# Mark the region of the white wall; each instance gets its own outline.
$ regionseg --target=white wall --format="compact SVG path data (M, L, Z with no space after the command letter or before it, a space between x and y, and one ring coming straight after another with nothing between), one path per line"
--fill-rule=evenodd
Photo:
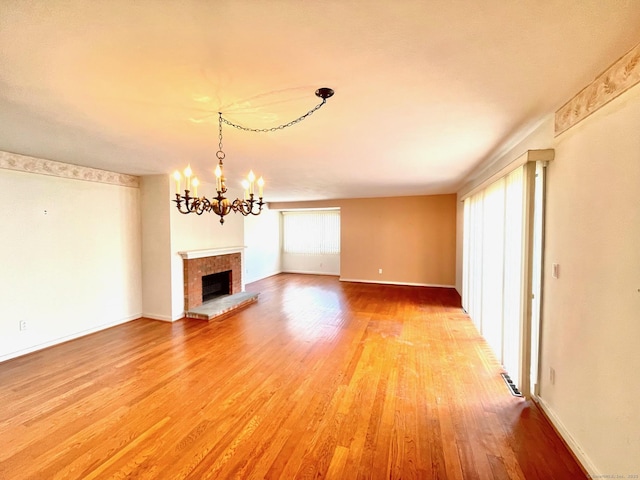
M319 255L283 253L282 254L282 271L292 273L322 274L323 275L340 275L340 254L317 254Z
M274 249L269 246L275 242L279 246L278 226L270 226L268 215L256 225L252 221L262 219L263 215L246 219L242 215L233 213L225 217L224 226L219 223L219 217L212 213L204 213L200 216L193 214L184 215L179 213L172 201L175 197L175 183L168 174L142 177L143 279L144 316L157 319L172 321L182 318L184 314L184 283L183 260L178 252L190 250L241 246L245 245L245 225L255 225L250 235L258 246L254 250L260 248L270 249L279 252L279 247ZM210 197L215 185L204 183L199 188L199 194L203 193ZM227 195L231 200L243 192L230 190ZM267 261L260 268L270 268ZM279 259L275 258L275 265L279 267ZM245 265L249 252L250 248L245 254ZM257 242L259 236L261 241L267 241L262 244Z
M182 214L175 208L175 204L171 203L170 212L171 291L172 305L170 314L173 321L183 317L184 311L184 283L183 260L178 252L182 251L225 247L244 246L244 218L241 214L231 213L224 218L224 225L219 224L220 217L211 212L199 216L195 214ZM203 183L199 188L200 193L209 196L216 189L213 184ZM168 190L167 202L175 197L175 183L170 180ZM229 190L226 195L231 200L242 195L242 191L235 191Z
M244 268L245 282L249 283L281 272L281 221L281 216L279 212L270 210L265 206L260 216L249 216L244 219L244 243L246 247L244 258Z
M171 244L170 231L170 210L172 205L168 197L170 179L168 175L154 175L141 177L141 214L142 236L142 288L143 316L149 318L168 321L172 320Z
M592 474L636 475L640 473L640 416L638 410L640 359L640 193L640 87L639 84L557 138L555 159L548 168L546 231L545 241L541 365L541 397L547 409L587 462ZM558 280L550 277L552 263L560 264ZM549 368L555 368L555 384L550 383Z
M0 250L2 257L0 272L0 361L139 317L142 311L141 266L140 189L0 169L0 189L3 198L0 204L1 231L0 236ZM27 330L19 331L19 321L27 321Z

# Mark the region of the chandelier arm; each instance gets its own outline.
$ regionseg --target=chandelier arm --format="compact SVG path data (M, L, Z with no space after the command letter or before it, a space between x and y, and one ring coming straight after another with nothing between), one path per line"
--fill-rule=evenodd
M185 208L187 212L192 213L193 211L193 198L189 196L189 191L185 189L185 194L183 197L185 204Z
M199 198L201 199L196 199L197 202L195 207L196 209L196 213L199 215L209 210L209 203L207 199L205 198Z
M182 197L178 192L176 195L176 200L173 200L173 202L175 202L178 209L180 213L185 214L191 213L188 209L188 207L185 211L183 208L182 201Z
M232 210L236 213L240 213L244 215L243 203L239 199L235 199L232 203L231 206Z
M251 207L250 206L247 202L248 201L244 200L237 199L233 201L232 206L233 210L237 213L241 213L243 216L247 216L249 213Z
M258 207L258 211L256 212L251 212L252 215L256 215L256 216L260 214L262 210L262 208L263 202L261 201L257 203Z

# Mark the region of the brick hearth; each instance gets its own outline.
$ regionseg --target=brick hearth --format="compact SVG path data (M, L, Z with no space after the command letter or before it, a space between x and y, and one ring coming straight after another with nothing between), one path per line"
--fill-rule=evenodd
M202 277L206 275L227 271L231 271L230 278L230 293L234 294L242 292L242 280L241 253L232 253L230 254L216 255L199 258L183 259L184 273L184 290L185 310L187 311L202 304Z

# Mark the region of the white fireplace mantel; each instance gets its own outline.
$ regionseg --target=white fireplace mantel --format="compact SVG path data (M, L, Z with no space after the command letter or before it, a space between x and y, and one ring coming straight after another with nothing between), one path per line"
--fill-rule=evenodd
M234 246L230 247L214 248L206 249L183 251L177 253L184 259L193 259L209 257L213 256L231 254L235 253L239 253L243 254L246 246Z

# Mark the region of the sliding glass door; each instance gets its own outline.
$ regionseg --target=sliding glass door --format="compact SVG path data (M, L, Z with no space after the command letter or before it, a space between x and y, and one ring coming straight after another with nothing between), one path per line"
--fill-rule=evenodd
M529 321L531 292L532 238L535 163L530 162L521 166L464 199L463 276L463 306L515 384L527 394L529 387L529 345L530 326Z

